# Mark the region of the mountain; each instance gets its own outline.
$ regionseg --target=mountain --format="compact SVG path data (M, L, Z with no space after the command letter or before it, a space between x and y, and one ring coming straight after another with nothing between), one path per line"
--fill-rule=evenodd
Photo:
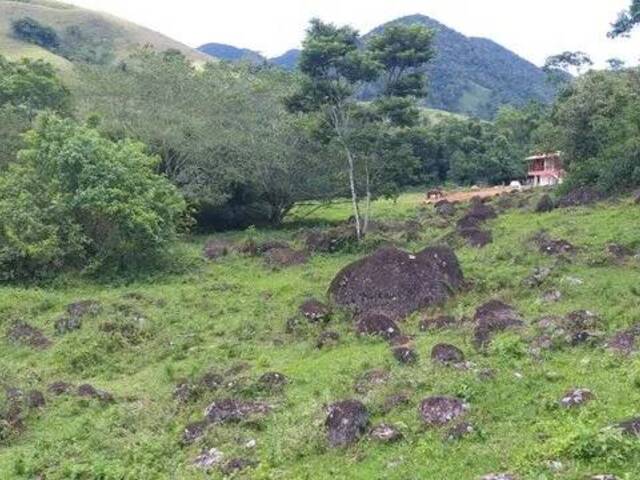
M246 61L257 64L266 63L267 59L258 52L243 48L239 48L229 45L217 43L208 43L197 48L197 50L210 56L220 59L234 62L241 61Z
M297 66L301 52L302 51L297 49L293 49L286 52L281 56L270 59L269 62L287 70L294 70Z
M484 118L491 118L500 106L508 104L520 106L533 100L548 103L552 101L556 93L554 87L548 83L544 72L537 66L491 40L483 38L468 37L427 16L421 15L413 15L400 18L380 26L364 36L365 40L394 24L421 24L436 31L435 44L437 55L427 69L430 87L425 107ZM294 70L300 55L300 50L291 50L281 56L268 61L288 70Z
M125 57L136 48L147 45L159 50L178 50L195 62L204 63L212 58L170 38L151 30L113 16L50 0L26 0L16 1L0 0L0 54L12 59L24 57L45 59L63 70L69 70L74 60L99 61L120 59ZM31 18L43 27L53 29L59 41L59 48L46 48L17 37L12 26L14 21Z

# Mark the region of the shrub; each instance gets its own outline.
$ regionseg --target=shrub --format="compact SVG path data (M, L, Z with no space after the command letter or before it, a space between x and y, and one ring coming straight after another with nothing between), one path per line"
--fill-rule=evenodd
M35 44L49 50L55 51L60 45L60 40L56 31L52 28L42 24L30 17L26 17L12 21L12 28L14 35L18 38L27 42Z
M174 237L185 210L185 202L168 180L153 171L157 160L146 155L141 144L126 141L115 143L100 136L97 131L51 114L44 114L37 120L35 128L25 136L27 149L20 152L18 162L10 167L0 178L0 279L26 279L47 276L64 268L77 267L128 269L138 267L163 251Z

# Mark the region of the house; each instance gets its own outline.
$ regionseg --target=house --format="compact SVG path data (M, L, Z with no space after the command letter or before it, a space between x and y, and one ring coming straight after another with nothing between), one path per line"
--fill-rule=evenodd
M556 152L537 155L532 156L526 159L529 165L528 172L528 183L534 186L550 186L562 184L566 173L564 169L561 152Z

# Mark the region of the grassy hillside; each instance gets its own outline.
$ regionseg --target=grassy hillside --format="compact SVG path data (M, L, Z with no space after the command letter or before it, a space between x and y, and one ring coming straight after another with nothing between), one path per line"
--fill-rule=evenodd
M512 472L525 480L576 480L611 472L626 480L639 478L640 444L605 427L640 413L640 360L637 356L621 357L603 347L605 339L640 320L638 258L614 262L605 251L612 241L639 251L640 207L626 201L536 215L528 207L511 209L489 223L495 242L481 250L458 245L457 252L471 288L443 307L415 314L400 327L415 340L419 361L411 367L397 363L383 340L359 338L344 315L334 315L326 328L341 334L337 345L318 350L315 342L323 327L304 323L287 333L285 326L306 297L324 299L329 282L342 267L363 255L356 252L313 256L307 264L273 271L262 260L234 254L212 263L200 259L205 238L194 238L183 245L186 256L177 258L183 272L115 284L71 278L41 287L0 287L0 385L44 392L46 405L22 410L22 425L13 429L0 422L0 470L2 479L171 479L222 478L216 467L209 474L191 465L202 451L217 448L226 460L246 458L255 466L237 474L236 478L321 479L391 479L474 480L489 472ZM362 400L372 414L372 423L393 423L405 437L396 443L383 444L364 438L355 447L333 450L327 446L323 424L328 403L351 398ZM494 297L516 306L527 322L522 330L498 335L486 353L472 346L472 327L468 322L449 330L420 332L419 319L441 313L471 319L476 307ZM601 319L598 342L534 352L537 319L547 315L563 315L583 308L597 313ZM420 219L420 240L406 244L399 233L388 236L416 250L447 237L452 230L429 208L420 207L420 193L374 204L377 218L400 225L400 220ZM443 439L443 431L425 428L418 419L417 404L425 397L438 394L455 395L470 403L469 420L476 432L458 440ZM180 442L186 424L200 420L208 403L225 398L266 401L274 410L267 417L212 427L191 446ZM540 254L529 241L540 228L577 246L578 252L565 260ZM68 304L82 300L95 300L101 307L84 319L80 329L56 336L54 325L65 313ZM48 349L31 348L11 341L4 335L17 320L41 330L52 342ZM466 368L439 367L430 360L431 347L443 341L461 347L469 362ZM60 380L77 385L88 383L115 396L113 402L48 391L47 386ZM294 214L317 226L346 220L350 211L346 203L315 213L303 208ZM579 409L560 408L558 401L568 389L589 388L596 398ZM198 380L213 371L225 379L217 388L193 390L186 401L177 385ZM257 381L265 372L282 372L289 380L280 392L263 389ZM295 240L298 223L284 230L251 232L257 239ZM373 368L387 373L387 381L355 390L353 385ZM537 267L550 267L551 273L539 287L525 287L522 282ZM388 396L403 391L408 400L386 414L383 404ZM551 288L561 291L560 301L545 304L540 295ZM247 238L245 232L218 236L233 241ZM16 393L8 389L3 412Z
M11 25L14 20L30 17L42 24L54 28L61 36L70 27L76 27L84 38L104 42L112 46L115 58L123 58L134 49L141 46L150 45L159 50L178 49L194 61L202 62L207 60L207 56L156 32L112 16L53 1L32 0L28 1L14 1L0 0L0 54L12 59L24 57L45 59L64 70L70 67L70 62L64 58L35 45L17 39L13 34Z

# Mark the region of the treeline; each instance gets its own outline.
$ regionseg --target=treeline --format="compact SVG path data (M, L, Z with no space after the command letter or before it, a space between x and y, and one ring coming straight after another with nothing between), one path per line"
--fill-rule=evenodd
M195 67L180 52L143 49L119 64L77 66L72 91L64 85L52 67L38 60L13 62L0 58L0 262L0 280L46 277L69 268L88 271L121 270L149 264L162 256L179 234L193 228L206 231L268 224L278 226L298 202L351 198L359 235L366 235L371 201L380 196L393 197L406 187L452 184L502 184L526 176L525 157L539 151L563 151L569 173L566 189L587 185L611 194L640 186L640 70L623 68L587 73L566 86L553 106L531 104L523 108L502 107L492 122L455 116L433 119L417 106L427 92L424 69L432 57L432 32L422 27L392 27L362 48L356 31L316 21L309 29L298 75L272 68L213 63ZM357 96L362 84L373 80L383 87L380 97L364 104Z

